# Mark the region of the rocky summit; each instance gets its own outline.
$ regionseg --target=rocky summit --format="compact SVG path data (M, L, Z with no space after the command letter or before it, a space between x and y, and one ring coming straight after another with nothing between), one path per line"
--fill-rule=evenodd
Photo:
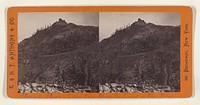
M109 92L113 91L115 87L115 92L119 92L123 89L118 89L118 87L124 88L123 93L126 89L143 92L148 92L149 88L160 91L158 87L165 87L167 91L180 91L180 26L168 26L156 25L152 23L147 23L141 19L123 28L116 30L113 35L99 42L99 31L98 27L77 25L72 23L69 23L62 19L60 19L51 25L41 29L39 29L30 37L22 41L18 44L19 48L18 55L19 53L19 68L18 72L20 85L27 84L48 84L53 84L61 88L56 90L66 92L65 88L72 91L79 90L75 88L84 87L89 88L89 92L105 92L102 87L108 87ZM111 85L116 84L116 87ZM68 89L71 86L73 89Z

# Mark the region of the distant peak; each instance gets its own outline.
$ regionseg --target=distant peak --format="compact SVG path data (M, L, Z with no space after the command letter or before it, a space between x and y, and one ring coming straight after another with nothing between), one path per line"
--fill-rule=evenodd
M145 21L143 20L139 18L138 17L138 21Z
M59 22L64 22L66 21L61 18L59 18Z
M60 17L58 21L53 24L57 25L66 25L68 23L66 21L61 18Z
M131 25L146 25L146 22L140 18L138 18L138 20Z

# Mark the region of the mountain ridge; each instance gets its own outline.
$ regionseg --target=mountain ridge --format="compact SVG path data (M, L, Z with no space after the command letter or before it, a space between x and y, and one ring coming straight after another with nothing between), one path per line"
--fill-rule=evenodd
M72 23L66 23L64 20L60 19L59 20L59 21L44 29L37 31L34 35L29 38L26 39L19 43L19 51L21 51L23 53L29 53L23 50L24 49L32 49L31 53L36 52L34 53L40 53L40 55L49 54L55 54L64 52L77 49L78 48L89 45L94 42L97 42L98 40L98 27L90 26L86 26L76 25ZM36 51L35 51L35 47L40 48ZM60 47L63 49L58 49L56 48ZM31 54L28 55L31 56ZM84 44L86 45L81 45Z

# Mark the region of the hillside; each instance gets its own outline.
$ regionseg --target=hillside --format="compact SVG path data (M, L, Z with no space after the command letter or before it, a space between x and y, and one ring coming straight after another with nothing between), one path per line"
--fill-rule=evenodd
M96 59L96 50L95 52L96 46L92 51L88 50L95 45L98 41L98 27L90 26L86 26L76 25L72 23L68 23L61 19L50 26L44 29L38 31L31 37L26 39L19 43L19 82L26 83L36 83L59 84L57 85L64 84L74 84L74 85L78 84L84 86L93 86L95 89L98 84L96 81L98 69L98 63ZM97 49L98 51L98 46Z
M180 75L180 59L179 55L180 49L180 26L166 26L156 25L152 23L147 23L143 20L140 19L129 26L123 29L116 31L115 34L108 38L101 41L100 46L100 59L99 65L101 78L100 80L101 84L108 83L128 83L145 84L169 86L171 87L172 91L179 91L180 87L180 83L179 79Z

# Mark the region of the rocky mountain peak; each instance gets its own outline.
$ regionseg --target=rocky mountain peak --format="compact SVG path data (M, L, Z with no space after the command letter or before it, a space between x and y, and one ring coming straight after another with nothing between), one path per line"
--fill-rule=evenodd
M55 25L66 25L68 23L66 21L61 18L60 17L58 21L53 24Z
M139 18L137 19L139 20L135 22L131 25L146 25L146 22L143 20Z

